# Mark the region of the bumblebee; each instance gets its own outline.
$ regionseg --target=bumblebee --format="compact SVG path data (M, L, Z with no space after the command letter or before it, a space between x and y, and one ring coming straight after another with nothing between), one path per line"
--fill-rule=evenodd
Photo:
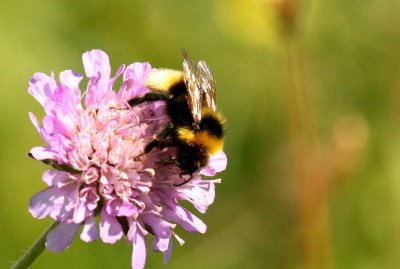
M129 105L132 107L145 102L158 101L162 100L166 102L166 114L171 118L169 122L144 149L144 154L149 152L154 148L162 149L168 147L177 147L177 153L176 159L169 160L164 163L175 164L181 169L181 175L190 175L189 179L175 186L179 186L185 184L192 178L192 174L207 164L210 156L221 151L223 147L223 132L224 118L216 109L216 86L214 78L207 64L203 61L198 62L197 67L192 61L185 50L182 50L183 64L183 71L167 69L159 69L150 73L145 80L145 84L151 91L143 96L134 98L129 101Z

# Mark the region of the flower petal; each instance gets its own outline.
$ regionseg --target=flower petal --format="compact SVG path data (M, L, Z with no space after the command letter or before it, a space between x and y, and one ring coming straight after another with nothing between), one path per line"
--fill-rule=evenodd
M117 215L120 216L132 216L137 213L137 208L132 203L128 202L124 202L119 209Z
M198 210L202 213L205 213L209 205L213 203L215 196L215 188L214 183L209 180L202 180L198 182L198 183L186 186L184 185L180 188L176 190L181 194L180 198L188 201L192 203L195 207Z
M128 219L129 224L129 228L128 232L126 236L128 241L129 241L133 242L135 238L137 229L138 229L137 226L137 222L135 221L130 220L132 219Z
M208 176L213 176L217 173L222 171L226 169L227 163L227 158L225 153L221 151L221 152L214 155L211 155L208 163L205 167L201 169L200 174L202 174Z
M73 213L73 222L78 223L80 223L84 221L87 210L86 206L84 202L80 201L78 205L76 207Z
M87 242L90 242L98 239L98 230L96 224L95 218L93 217L87 217L85 221L85 225L84 226L81 235L80 233L80 237L83 241Z
M64 250L69 247L69 246L74 238L81 224L69 223L61 223L53 229L47 236L46 241L46 248L54 253L57 253Z
M71 96L75 97L74 100L80 100L81 94L81 93L79 89L79 85L83 78L84 77L80 74L74 71L70 70L65 70L60 73L60 83L70 89L71 93Z
M94 78L100 77L100 79L105 79L109 80L111 72L110 64L108 55L104 52L100 50L96 49L92 50L84 53L82 57L85 72L88 78Z
M50 214L50 217L55 220L61 222L66 222L70 220L73 212L71 210L71 206L72 202L70 201L59 204L57 204L53 209Z
M37 119L37 118L33 113L29 112L28 114L30 118L31 121L36 128L39 133L41 133L39 132L43 129L42 128L40 125L38 120Z
M132 263L132 268L135 269L140 269L144 268L146 260L147 251L146 246L146 240L144 235L141 230L142 229L137 229L136 232L133 242Z
M47 170L43 173L42 178L42 179L47 185L51 186L55 186L59 188L69 183L71 180L69 176L69 173L57 170Z
M126 202L121 199L117 198L119 199L113 199L108 201L105 206L107 213L111 215L120 216L125 216L130 217L137 213L137 211L138 211L136 206L130 202Z
M32 215L32 216L36 218L41 219L50 215L52 211L56 209L58 205L62 204L64 201L64 196L62 192L57 188L53 187L50 187L36 194L31 198L29 207L29 211Z
M153 241L153 250L155 251L159 251L163 252L167 250L169 245L170 239L172 238L165 238L155 237Z
M85 102L87 107L95 107L97 108L112 103L113 96L115 96L115 92L111 89L109 84L111 71L109 59L107 54L100 50L92 50L83 54L82 58L85 70L87 76L90 80L86 92L86 98Z
M148 90L144 83L146 77L152 70L150 63L135 63L128 66L125 71L123 75L123 83L118 93L118 97L126 102L130 99L145 94Z
M119 240L122 237L123 233L122 229L119 223L115 217L110 215L106 212L105 208L103 208L101 212L100 232L100 236L103 242L112 244Z
M74 124L70 122L67 118L65 120L60 114L59 116L51 115L46 115L43 120L43 127L46 133L50 135L59 134L63 135L68 137L71 133L69 129L70 125L74 126Z
M51 160L57 159L58 155L57 153L52 150L48 148L42 147L35 147L31 149L30 153L34 159L39 160L40 160L53 159Z
M121 65L119 69L117 71L114 77L112 79L111 77L110 84L111 85L113 85L115 82L120 76L124 71L125 69L125 64L124 64L122 65Z
M54 76L50 77L49 76L43 73L35 73L31 78L29 82L29 86L28 91L42 106L45 106L45 104L48 100L52 100L54 92L57 86L57 84L53 77Z
M186 230L190 232L196 232L205 233L207 228L206 224L194 215L184 208L178 204L176 204L171 208L165 208L163 211L163 215L165 219L170 220L179 224L180 225Z
M173 240L170 238L169 240L167 249L164 252L163 262L164 264L168 263L169 260L172 254L173 246Z
M171 231L174 226L174 225L164 220L159 216L157 216L153 214L146 214L142 216L142 218L144 223L151 227L156 237L165 238L169 238L171 235Z

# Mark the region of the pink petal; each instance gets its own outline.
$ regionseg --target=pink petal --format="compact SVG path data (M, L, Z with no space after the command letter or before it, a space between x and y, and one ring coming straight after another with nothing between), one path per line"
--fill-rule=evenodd
M82 179L86 184L90 184L96 181L99 177L99 173L98 169L94 167L90 167L90 168L83 172ZM91 154L91 153L92 152L88 153Z
M42 128L39 123L36 116L33 113L29 112L28 114L30 118L31 121L36 128L39 133L41 133L39 132L43 129Z
M81 187L79 192L80 202L83 203L88 210L91 211L95 210L96 207L97 209L97 202L98 202L100 198L97 192L97 188L95 185L89 186L91 185L85 187Z
M125 69L125 64L121 65L120 67L116 73L116 74L110 81L110 85L113 85L115 82L120 76L124 71Z
M84 53L82 57L85 70L87 76L90 80L87 87L86 94L86 98L85 102L87 107L96 107L98 108L114 102L115 97L115 93L110 86L110 78L111 70L108 55L100 50L92 50Z
M156 237L153 241L153 250L158 251L164 252L165 251L168 249L169 243L171 240L171 238L163 238Z
M103 241L103 242L112 244L119 240L122 237L123 233L122 229L119 223L115 217L108 214L107 213L105 209L103 208L101 212L100 232L100 236Z
M190 232L196 232L205 233L207 229L207 227L205 223L194 215L189 212L189 211L182 207L181 206L178 215L180 216L181 220L180 225L185 229Z
M53 229L47 236L46 241L46 248L54 253L57 253L68 248L75 236L80 226L80 224L70 223L61 223Z
M63 119L63 117L59 117L54 115L46 115L43 120L43 127L46 133L50 135L59 134L61 134L68 137L72 133L69 131L69 127L74 124L70 124L72 123L67 119Z
M51 141L51 136L47 133L46 132L40 125L35 115L34 114L29 112L29 116L31 121L36 128L38 132L44 141L45 143L49 144Z
M84 53L82 57L84 67L87 77L92 78L100 76L101 79L105 79L109 80L111 72L110 64L108 55L104 52L100 50L96 49L92 50Z
M42 178L42 179L47 185L51 186L55 186L59 188L69 183L70 183L71 180L69 176L69 173L61 171L55 170L47 170L43 173Z
M73 215L73 222L78 223L82 223L85 218L86 213L87 209L85 205L81 200L78 205L75 209Z
M171 235L171 229L172 231L173 224L170 223L164 220L160 217L153 214L146 214L142 216L143 222L151 227L156 237L165 238L169 238Z
M69 202L65 202L61 204L57 204L53 209L50 214L50 217L55 220L61 222L65 222L71 219L72 212L71 211L71 206L72 202L70 200Z
M95 218L93 217L88 217L85 221L85 223L81 235L80 233L80 237L83 241L88 242L90 242L98 239L98 230L96 224Z
M184 208L180 205L175 202L167 202L169 206L169 207L164 208L163 212L162 213L164 217L164 219L177 223L181 226L186 230L193 233L193 232L197 232L204 233L206 232L207 227L203 221L202 221L186 209Z
M58 155L57 153L52 150L48 148L42 147L35 147L31 149L30 153L34 159L39 160L43 160L50 159L54 160L57 159Z
M143 82L148 74L150 72L153 70L148 62L140 63L139 61L128 66L125 71L123 76L123 80L132 79L136 80L135 81L143 83Z
M135 269L140 269L144 268L147 254L146 243L145 237L141 230L142 229L137 229L133 242L132 263L132 268Z
M164 264L168 263L169 260L172 254L173 246L173 241L171 238L168 243L168 247L167 248L164 252L163 262Z
M126 217L132 216L138 212L137 209L138 208L131 203L129 202L124 202L121 206L118 211L118 216L128 216Z
M69 163L69 158L68 160L66 151L70 152L73 148L74 146L69 139L64 136L60 134L54 134L48 144L52 151L56 152L57 154L56 158L54 159L59 163Z
M149 63L135 63L128 66L125 71L123 77L123 84L118 94L119 98L126 101L132 98L142 95L148 91L148 88L144 84L145 77L153 70Z
M52 111L46 114L51 114L58 119L57 123L62 126L66 130L68 135L74 134L79 121L78 117L80 116L78 115L82 109L80 101L82 100L78 97L73 96L70 90L63 87L59 87L55 94L56 98L60 98L59 102L54 106Z
M35 73L31 78L29 82L29 88L28 90L31 95L43 106L45 106L45 104L48 100L52 100L53 96L53 94L57 86L57 84L53 77L49 77L49 76L43 73Z
M221 152L214 155L211 155L208 163L205 167L201 169L200 173L207 176L213 176L217 173L225 170L227 165L227 158L225 153L223 152Z
M41 219L48 216L52 211L56 209L58 205L62 204L64 201L64 196L62 192L58 189L54 187L50 187L36 194L31 198L29 208L29 212L36 218Z
M127 240L133 242L136 235L137 227L137 223L136 221L132 221L128 219L129 224L129 228L126 238L127 236Z
M62 197L62 201L55 203L50 212L50 217L58 221L63 222L67 220L71 220L73 212L75 208L76 204L77 195L79 187L79 183L75 182L71 180L61 188L51 187L55 190L56 194Z
M117 198L109 201L106 203L105 207L108 214L118 216L125 216L129 217L132 216L137 213L137 207L133 204L129 202L126 202L121 199Z
M185 200L190 201L195 207L198 210L202 213L205 213L209 205L213 203L215 196L215 187L213 182L203 180L196 184L191 185L187 187L183 186L183 187L178 189L178 192L182 194L181 198Z
M75 95L75 99L80 99L81 93L79 89L79 85L82 80L83 76L80 74L74 71L70 70L65 70L60 73L60 81L62 85L64 85L70 89L74 97Z
M54 109L56 109L61 111L68 112L74 115L77 112L74 110L81 108L80 103L81 96L79 88L72 89L65 85L61 85L56 88L56 89L54 93ZM54 113L53 111L49 111L49 113Z

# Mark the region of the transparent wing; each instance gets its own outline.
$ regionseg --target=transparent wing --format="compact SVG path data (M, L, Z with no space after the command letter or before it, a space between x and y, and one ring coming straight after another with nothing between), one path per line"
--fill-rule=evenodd
M185 50L183 48L182 52L183 62L183 74L188 93L188 104L194 119L196 123L199 123L201 119L201 108L202 104L203 96L201 89L197 80L197 71L195 66L193 62L190 58Z
M216 84L213 76L210 69L206 63L205 61L200 61L197 66L197 70L196 74L198 86L201 90L203 98L203 102L202 105L211 109L213 110L211 111L216 111Z

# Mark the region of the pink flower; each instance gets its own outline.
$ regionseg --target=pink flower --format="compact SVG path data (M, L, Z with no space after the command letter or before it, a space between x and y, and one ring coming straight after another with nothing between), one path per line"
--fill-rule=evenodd
M206 225L198 218L178 203L182 199L193 204L200 213L204 213L214 200L215 192L214 184L221 180L202 180L200 174L211 176L225 169L227 160L223 152L210 158L209 164L194 175L192 180L181 186L174 186L183 181L176 166L162 164L162 161L175 157L176 149L154 150L140 158L135 158L143 152L145 146L168 121L164 111L164 102L155 102L131 107L126 103L131 99L148 91L143 82L147 74L153 70L148 63L135 63L128 66L122 65L112 78L108 55L99 50L93 50L83 54L83 62L88 82L85 93L81 94L79 85L84 76L70 70L61 72L58 84L53 76L36 72L30 80L29 92L44 108L46 114L41 125L33 113L28 114L47 146L35 147L30 152L30 156L53 166L54 169L45 171L42 178L48 187L31 198L29 212L36 218L40 219L50 217L61 223L47 235L46 247L53 252L59 252L67 248L74 238L80 226L84 226L79 237L84 241L89 242L100 238L103 242L114 243L124 236L133 244L132 268L144 268L146 256L146 237L150 232L154 237L152 245L154 251L164 252L164 263L171 256L173 237L182 245L184 241L173 232L177 224L190 232L206 233ZM122 74L123 80L118 92L113 90L114 83ZM100 215L99 230L94 217Z

